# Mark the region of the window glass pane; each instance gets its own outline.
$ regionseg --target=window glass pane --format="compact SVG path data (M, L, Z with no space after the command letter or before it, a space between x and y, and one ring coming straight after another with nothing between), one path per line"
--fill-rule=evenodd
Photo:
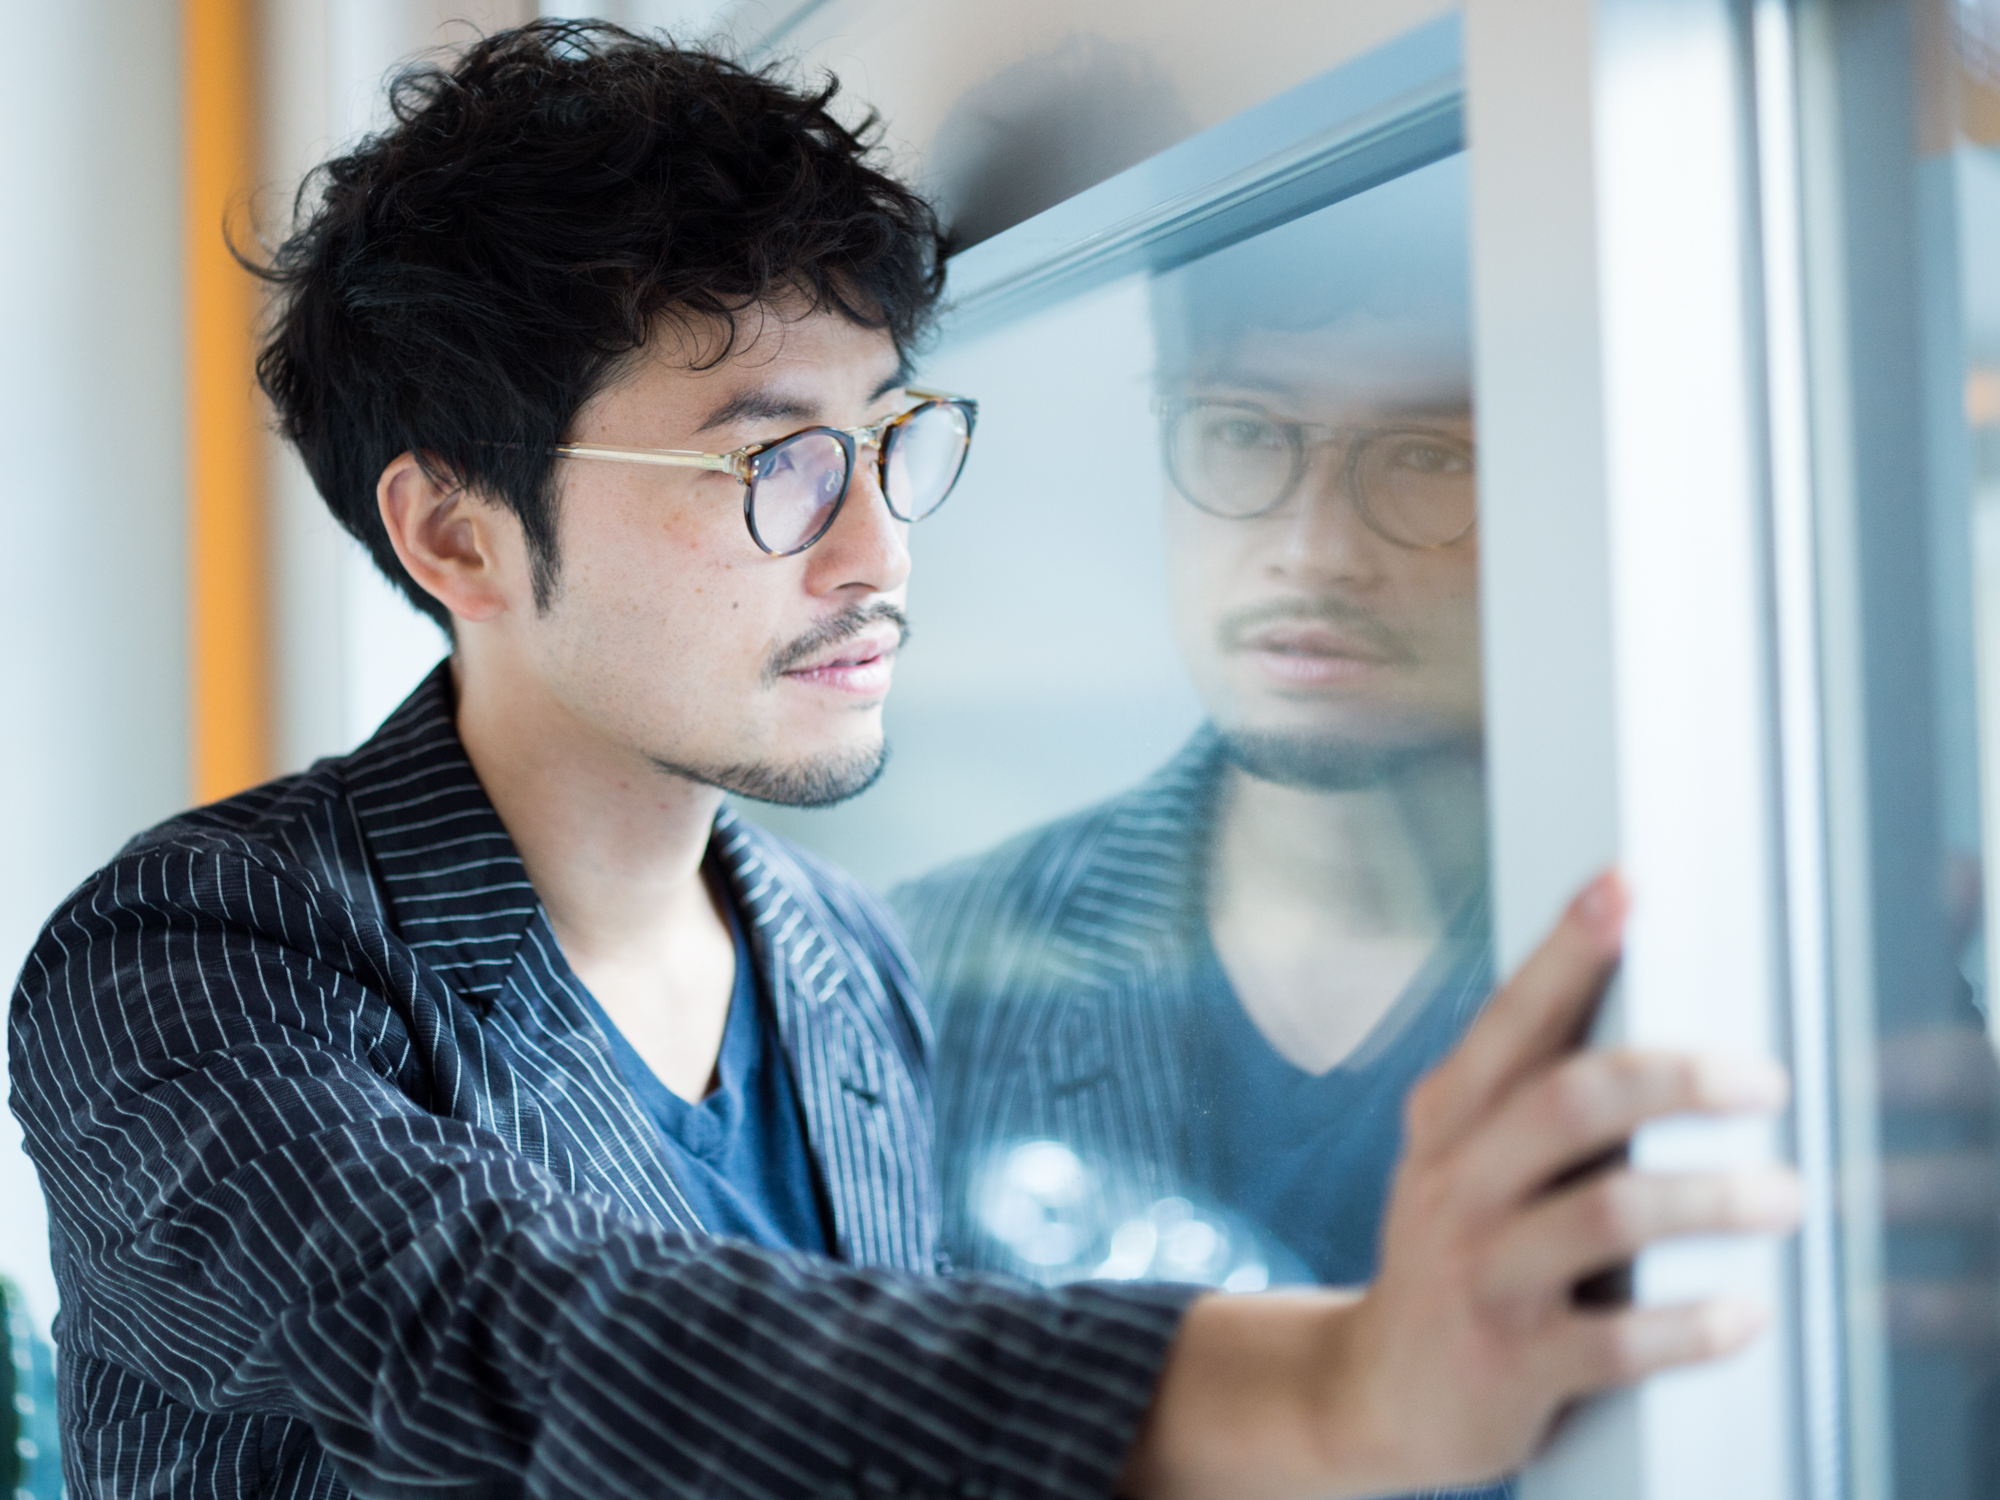
M2000 12L1985 3L1809 6L1801 82L1819 447L1831 875L1842 1198L1850 1489L1857 1495L1972 1498L2000 1493L2000 1083L1991 1020L1991 929L2000 887L1983 869L2000 810L2000 153Z
M877 788L847 806L818 813L752 810L894 893L933 996L948 1243L956 1261L1053 1281L1089 1276L1173 1278L1236 1287L1367 1278L1407 1089L1458 1037L1489 989L1473 432L1469 380L1464 157L1450 158L1162 273L1131 277L939 351L924 379L981 401L978 441L960 490L913 534L912 635L890 704L891 768Z

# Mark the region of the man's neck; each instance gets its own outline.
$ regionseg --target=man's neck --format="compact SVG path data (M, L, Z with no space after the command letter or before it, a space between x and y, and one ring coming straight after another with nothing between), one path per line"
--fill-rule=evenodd
M615 952L655 931L683 904L709 905L701 867L722 793L663 773L624 747L605 744L545 693L518 689L487 674L465 672L454 659L458 730L472 764L521 855L529 878L563 941L589 954Z
M1223 773L1209 850L1208 912L1217 951L1247 1011L1282 1055L1309 1071L1324 1071L1351 1051L1383 1015L1433 951L1454 911L1481 879L1485 860L1483 776L1477 754L1436 756L1377 786L1333 792L1306 790L1257 779L1232 766Z
M606 742L530 681L475 669L454 655L458 731L472 765L511 837L570 966L669 1088L694 1100L708 1091L734 976L734 952L717 897L701 871L722 793L665 773L628 748Z

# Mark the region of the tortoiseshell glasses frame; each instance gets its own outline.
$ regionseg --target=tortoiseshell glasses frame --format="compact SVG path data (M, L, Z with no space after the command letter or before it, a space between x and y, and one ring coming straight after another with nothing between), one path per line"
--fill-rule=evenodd
M551 451L566 458L705 470L731 475L744 487L744 518L754 543L766 554L782 557L805 551L827 533L846 501L861 447L876 449L878 483L892 516L909 523L923 518L941 506L962 473L977 417L977 401L948 393L906 388L918 404L879 423L853 428L816 426L723 453L578 444L556 445Z

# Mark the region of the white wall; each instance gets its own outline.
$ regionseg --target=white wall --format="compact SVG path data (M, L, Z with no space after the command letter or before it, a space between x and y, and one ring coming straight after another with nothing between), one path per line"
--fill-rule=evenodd
M134 833L183 805L188 789L175 8L153 0L68 0L57 10L26 0L0 0L0 22L12 36L35 39L0 91L0 198L8 215L0 243L0 507L8 559L0 604L0 965L10 983L45 917L65 893ZM45 1327L55 1308L42 1199L10 1113L0 1129L0 1269L23 1284L35 1319Z

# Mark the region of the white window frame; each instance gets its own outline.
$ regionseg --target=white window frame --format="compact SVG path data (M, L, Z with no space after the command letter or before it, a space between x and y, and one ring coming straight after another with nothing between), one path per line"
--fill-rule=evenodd
M1743 1355L1590 1404L1523 1480L1527 1500L1640 1495L1652 1500L1836 1499L1846 1484L1832 1195L1828 937L1813 469L1807 399L1791 12L1782 0L1470 0L1466 30L1491 793L1499 960L1516 962L1588 871L1616 859L1637 895L1624 974L1597 1041L1775 1055L1794 1070L1796 1103L1782 1129L1679 1121L1641 1133L1634 1159L1663 1169L1797 1161L1813 1206L1796 1242L1684 1242L1648 1252L1635 1269L1635 1296L1649 1303L1732 1292L1774 1307L1778 1325Z

